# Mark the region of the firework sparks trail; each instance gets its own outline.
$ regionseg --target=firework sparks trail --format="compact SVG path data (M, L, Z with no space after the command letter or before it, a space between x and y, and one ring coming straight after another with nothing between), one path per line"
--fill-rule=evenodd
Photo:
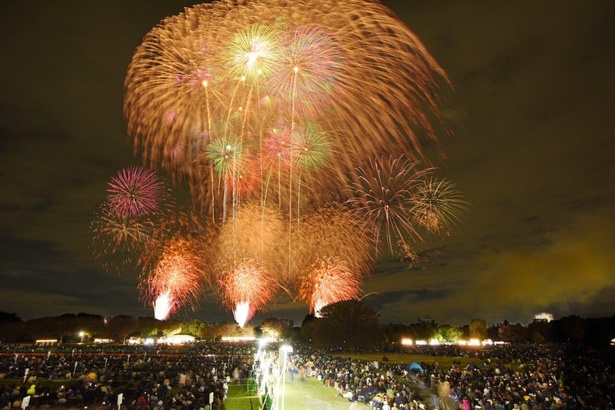
M153 226L152 220L147 217L129 217L118 212L116 208L105 202L97 212L89 230L93 240L91 248L95 258L103 261L103 267L109 271L116 270L121 271L132 263L138 253L150 238Z
M264 269L251 261L244 260L239 262L234 266L230 266L223 271L220 277L220 289L222 294L223 302L230 310L233 310L237 323L242 327L251 319L256 311L265 307L267 303L273 299L277 290L274 278Z
M320 317L319 312L322 307L336 302L358 298L360 292L361 274L348 268L344 263L336 259L320 259L313 265L309 274L301 278L299 288L300 299L308 303L309 309L316 317Z
M413 211L416 205L416 194L422 185L424 180L433 170L432 168L420 169L420 163L401 157L392 157L386 158L381 158L372 162L369 169L358 168L356 173L358 181L351 186L356 194L347 201L354 209L357 216L372 227L376 243L380 243L382 234L391 251L398 240L402 244L411 239L423 240L414 223Z

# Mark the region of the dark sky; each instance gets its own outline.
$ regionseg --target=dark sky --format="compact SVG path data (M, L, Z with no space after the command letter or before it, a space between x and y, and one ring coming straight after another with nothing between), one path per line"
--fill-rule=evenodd
M462 224L439 243L430 244L418 269L384 260L364 283L365 302L380 312L384 321L413 322L426 315L440 323L460 325L480 317L490 324L505 321L528 323L536 313L549 312L558 317L575 314L585 317L613 316L615 309L615 107L615 1L433 1L393 0L385 2L420 38L452 80L454 91L446 117L455 137L441 139L448 158L438 174L453 180L471 205ZM22 319L81 312L112 316L120 314L154 316L138 300L136 275L104 272L92 257L88 227L98 206L103 202L108 181L122 168L140 163L133 155L122 112L124 76L133 53L145 34L164 17L178 13L193 3L175 0L33 1L2 0L0 10L0 311L17 313ZM291 318L299 325L308 310L305 305L282 300L254 321L271 316ZM208 321L232 320L232 315L210 298L191 316Z

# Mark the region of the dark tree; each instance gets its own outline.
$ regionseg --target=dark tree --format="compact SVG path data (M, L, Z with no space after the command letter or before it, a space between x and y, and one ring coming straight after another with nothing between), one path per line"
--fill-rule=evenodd
M552 322L545 319L534 319L527 327L532 341L537 343L541 343L545 341L553 341L554 339Z
M567 316L555 321L555 327L560 341L579 343L579 344L583 342L585 330L585 321L580 317L576 315L570 315L572 316Z
M484 340L488 337L488 333L486 323L483 319L472 319L469 324L469 338L475 338L480 340Z
M108 320L104 328L104 332L105 336L114 340L117 342L125 343L127 338L138 331L138 324L135 318L130 316L120 315L112 318Z
M498 329L498 339L507 342L519 343L528 341L528 332L526 327L519 323L512 325L506 320Z
M437 336L438 330L439 325L432 319L428 317L424 317L422 318L418 318L418 322L413 324L409 325L409 329L411 334L414 339L425 340L429 340Z
M585 323L586 330L585 335L584 344L596 348L607 348L610 344L612 339L615 338L615 317L609 318L589 318L585 320L586 324Z
M317 318L313 315L308 314L305 317L301 325L301 337L303 341L307 342L311 342L313 338L314 331Z
M336 347L353 350L360 349L371 349L379 347L383 341L383 332L380 325L378 312L370 308L360 301L352 300L348 300L325 306L320 311L322 317L317 320L315 324L314 335L314 345L322 347Z
M23 321L18 317L16 313L11 313L0 311L0 324L5 323L23 323Z
M272 318L266 318L262 323L260 327L264 335L270 335L281 340L286 339L290 337L293 326L293 321L284 319Z

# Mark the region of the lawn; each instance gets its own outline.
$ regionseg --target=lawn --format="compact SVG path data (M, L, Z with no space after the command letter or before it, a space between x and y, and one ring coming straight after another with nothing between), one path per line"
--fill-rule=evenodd
M284 410L302 410L306 409L329 410L347 410L351 404L347 399L339 397L334 389L323 386L321 382L312 377L303 382L299 381L292 382L287 379ZM480 360L475 358L407 354L393 353L374 353L370 354L362 353L344 353L333 356L346 357L361 360L382 362L383 355L388 358L388 363L401 363L405 364L415 361L419 363L435 363L436 361L445 367L451 366L454 361L458 361L464 367L472 363L476 365L480 365ZM256 410L260 409L262 401L259 396L248 395L245 385L230 385L229 393L223 407L224 410ZM360 405L359 408L370 409L365 405Z
M298 381L292 382L287 380L285 392L284 404L283 408L286 410L303 410L308 409L321 410L347 410L351 404L348 400L337 396L334 389L323 386L321 382L313 378L310 378L305 381ZM229 394L223 405L223 410L259 410L262 402L258 396L248 396L245 385L231 385L229 388ZM369 406L361 405L362 408L369 409Z
M412 362L432 364L436 362L446 368L450 367L453 363L453 361L458 361L464 367L470 364L478 365L481 363L480 359L464 357L442 356L422 355L395 353L342 353L338 354L332 354L332 356L343 357L350 357L353 359L382 362L383 357L386 356L388 360L388 363L400 363L407 364Z

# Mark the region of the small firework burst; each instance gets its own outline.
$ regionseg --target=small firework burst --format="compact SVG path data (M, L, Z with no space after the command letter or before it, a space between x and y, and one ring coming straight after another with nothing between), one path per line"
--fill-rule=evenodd
M109 184L107 202L113 206L119 214L130 217L153 214L160 210L163 201L164 193L164 184L156 175L153 171L142 167L130 167L119 171Z
M280 57L279 52L280 48L278 43L275 29L262 25L256 24L241 30L231 37L227 52L228 58L223 60L227 68L230 81L247 80L258 81L259 77L267 78L274 74L278 61Z
M360 292L361 274L358 272L348 268L345 263L337 259L320 259L314 263L309 274L301 278L299 285L299 298L309 304L309 310L319 318L319 312L322 307L336 302L358 298Z
M381 235L383 235L391 251L396 241L419 240L423 239L414 225L413 212L416 202L414 196L423 182L423 178L430 173L433 169L420 170L418 162L406 159L402 156L397 158L391 156L388 160L384 158L374 161L368 170L357 168L357 176L358 182L353 184L355 195L347 201L353 208L358 217L370 225L373 231L376 242L379 243Z
M270 130L264 141L263 152L262 156L264 164L269 167L282 167L285 169L289 166L290 162L292 148L291 141L290 129L274 127Z
M313 124L307 124L301 132L295 133L292 137L292 155L294 164L304 171L313 170L326 164L331 155L331 151L332 147L326 134L318 131Z
M294 102L295 110L305 116L311 117L325 110L332 102L339 75L343 72L343 53L333 40L333 36L329 35L321 28L314 26L305 26L301 27L289 27L278 34L281 56L278 73L270 77L267 89L280 100L283 107L292 107Z
M121 271L131 263L150 239L153 226L151 219L144 217L130 217L118 212L116 208L105 202L98 210L88 232L92 235L92 250L95 258L103 261L103 267L109 271Z
M204 273L202 256L191 242L182 238L176 238L163 247L162 255L156 262L153 269L149 274L142 277L142 300L153 305L156 311L169 311L165 318L168 318L168 314L185 307L193 309L198 305L198 300L202 295L204 287Z
M419 224L432 233L440 233L450 230L451 226L461 219L464 211L467 209L467 203L463 198L461 191L455 189L455 185L451 182L445 179L428 178L418 188L414 196L415 204L412 210L413 217Z
M241 142L233 138L217 138L210 143L207 148L206 153L213 167L219 175L231 175L236 170L239 163L242 158L242 147Z
M250 261L243 261L234 266L224 270L219 281L223 302L227 307L235 312L243 312L240 318L236 318L239 325L243 327L252 317L256 311L263 308L275 295L277 289L275 282L269 273L258 265Z

